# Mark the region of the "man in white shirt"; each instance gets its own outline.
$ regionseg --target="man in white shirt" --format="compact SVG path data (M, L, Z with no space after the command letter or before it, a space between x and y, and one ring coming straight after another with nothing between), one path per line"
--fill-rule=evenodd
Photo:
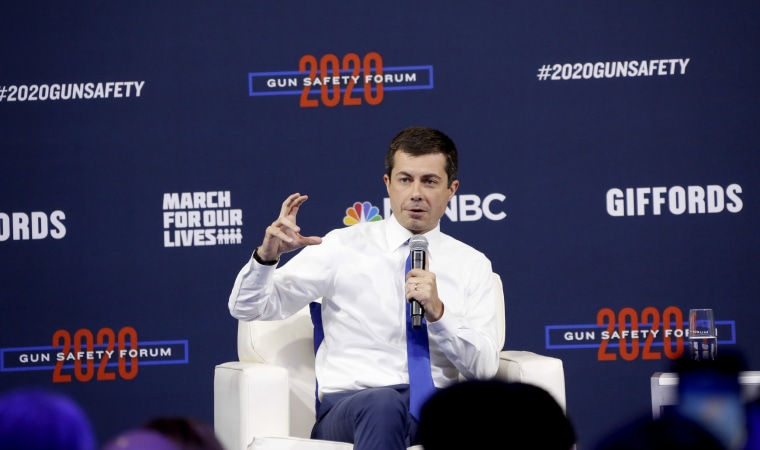
M437 389L456 383L461 375L467 379L490 379L497 373L499 345L491 262L483 253L441 232L439 222L459 186L457 150L453 141L439 130L412 126L395 135L386 154L384 179L393 213L387 220L363 223L332 231L323 237L302 235L296 221L298 210L308 197L295 192L284 201L279 216L266 230L264 240L237 276L229 301L230 314L240 320L272 320L286 318L320 297L324 338L316 356L316 371L320 404L312 438L354 443L354 449L403 449L419 443L416 418L409 413L409 373L407 361L406 302L414 299L422 306L429 343L432 378ZM407 243L413 235L424 235L428 242L426 268L412 268L405 277L405 263L410 251ZM304 248L283 267L276 267L281 254Z

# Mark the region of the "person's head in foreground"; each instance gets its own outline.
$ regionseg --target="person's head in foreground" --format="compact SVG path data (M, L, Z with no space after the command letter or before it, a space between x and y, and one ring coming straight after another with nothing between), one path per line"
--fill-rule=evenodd
M443 389L434 394L422 408L419 427L421 443L426 450L481 448L510 448L521 449L532 448L544 450L569 450L576 442L574 427L559 404L546 390L530 384L512 383L497 380L463 381Z
M0 395L0 449L47 450L96 450L96 438L89 419L81 407L72 399L64 394L41 388L16 388Z

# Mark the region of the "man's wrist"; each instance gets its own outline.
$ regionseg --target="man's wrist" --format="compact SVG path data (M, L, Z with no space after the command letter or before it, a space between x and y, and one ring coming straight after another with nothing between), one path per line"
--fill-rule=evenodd
M253 259L258 263L262 265L269 266L275 265L279 260L279 258L278 258L274 260L264 260L259 256L258 251L258 247L254 250L253 255Z

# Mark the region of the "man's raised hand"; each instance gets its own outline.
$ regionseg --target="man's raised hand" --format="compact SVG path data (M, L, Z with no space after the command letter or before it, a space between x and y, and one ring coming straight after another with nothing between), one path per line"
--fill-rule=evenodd
M296 218L299 208L308 198L308 196L295 193L287 197L283 203L279 217L266 229L264 240L258 251L259 257L264 260L277 260L281 254L296 250L307 245L313 245L320 244L323 240L318 236L304 236L300 234L300 228L296 222Z

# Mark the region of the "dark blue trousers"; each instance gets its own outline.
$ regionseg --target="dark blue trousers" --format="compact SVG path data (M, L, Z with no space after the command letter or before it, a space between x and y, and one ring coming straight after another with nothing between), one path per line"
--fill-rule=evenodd
M317 416L317 420L311 434L312 439L318 439L354 443L354 450L404 450L409 446L419 444L418 435L418 422L409 412L409 386L405 384L324 395Z

